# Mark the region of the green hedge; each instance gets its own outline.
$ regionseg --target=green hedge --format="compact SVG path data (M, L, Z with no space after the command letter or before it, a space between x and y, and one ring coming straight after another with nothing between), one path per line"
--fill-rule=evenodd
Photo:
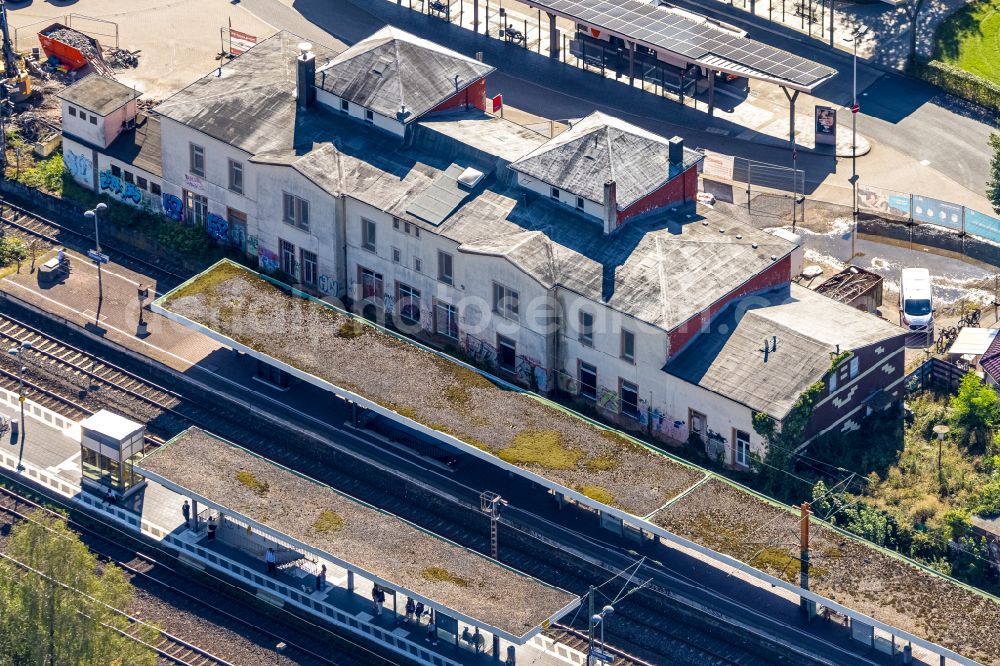
M1000 112L1000 85L950 64L937 60L933 60L918 65L917 70L919 76L930 83L938 86L950 93L980 105L995 112Z

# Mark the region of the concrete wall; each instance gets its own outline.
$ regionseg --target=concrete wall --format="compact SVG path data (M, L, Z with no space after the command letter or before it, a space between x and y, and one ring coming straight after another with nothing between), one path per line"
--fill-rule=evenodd
M405 125L394 118L390 118L373 112L373 121L369 124L402 138L405 134ZM338 113L345 113L341 108L342 98L322 89L316 88L316 101L329 109ZM365 107L350 102L347 114L361 122L367 122L365 116Z
M468 86L429 111L428 113L434 113L454 109L462 107L467 108L475 108L485 112L486 83L485 79L480 79L469 86Z
M125 203L136 206L147 207L155 212L162 212L161 197L151 191L151 184L162 186L162 178L110 157L69 137L63 137L63 157L66 170L76 183L90 190L110 196ZM114 175L111 166L118 167L120 175Z
M89 111L82 109L63 100L61 101L62 123L63 132L79 138L95 146L105 147L109 144L105 142L105 119ZM68 110L71 106L77 111L76 115L71 115ZM94 123L90 122L91 117L95 118ZM82 118L80 114L84 114L87 118Z
M516 179L518 186L554 201L551 196L552 185L517 172ZM590 216L595 224L602 225L604 210L603 202L596 202L585 198L582 212ZM559 203L579 213L580 209L576 207L577 196L560 189Z

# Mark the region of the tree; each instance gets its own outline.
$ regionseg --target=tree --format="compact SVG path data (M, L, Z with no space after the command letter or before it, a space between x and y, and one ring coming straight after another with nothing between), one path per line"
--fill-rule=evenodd
M951 411L949 419L951 423L959 432L963 444L967 445L974 441L977 446L984 447L992 441L992 432L1000 422L1000 399L995 390L973 373L968 373L962 379L958 394L952 397L949 405Z
M1000 134L991 133L988 141L993 152L990 168L990 178L987 187L986 194L994 208L995 212L1000 213Z
M105 666L155 666L157 655L146 647L116 632L111 628L128 629L128 621L109 607L127 609L131 602L132 590L121 569L111 564L104 565L101 573L97 572L95 557L68 527L64 519L39 510L11 530L5 553L17 563L7 559L0 561L0 651L6 664Z
M919 24L918 20L922 9L927 0L910 0L905 9L907 17L910 22L910 39L907 63L906 62L907 69L912 69L916 64Z

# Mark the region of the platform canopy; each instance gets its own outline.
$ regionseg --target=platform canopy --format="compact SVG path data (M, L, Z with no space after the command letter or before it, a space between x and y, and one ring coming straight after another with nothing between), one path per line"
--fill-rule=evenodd
M659 52L666 52L709 69L774 83L792 89L808 92L837 74L836 70L793 54L735 33L686 12L630 0L544 0L540 2L531 1L530 5L552 14L598 29Z

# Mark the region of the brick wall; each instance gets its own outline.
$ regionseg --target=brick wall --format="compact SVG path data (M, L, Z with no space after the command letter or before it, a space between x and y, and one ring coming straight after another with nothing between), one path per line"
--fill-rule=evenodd
M483 78L455 94L431 110L429 113L438 112L468 106L484 111L485 107L486 83L485 78Z
M716 301L706 310L694 316L669 333L669 342L668 357L672 357L678 353L704 328L708 326L714 316L720 312L725 306L735 300L754 293L789 283L791 276L791 256L786 256L769 267L738 288Z
M670 180L658 189L618 213L618 227L631 218L656 209L669 207L693 200L697 192L697 168L693 166L681 175Z

